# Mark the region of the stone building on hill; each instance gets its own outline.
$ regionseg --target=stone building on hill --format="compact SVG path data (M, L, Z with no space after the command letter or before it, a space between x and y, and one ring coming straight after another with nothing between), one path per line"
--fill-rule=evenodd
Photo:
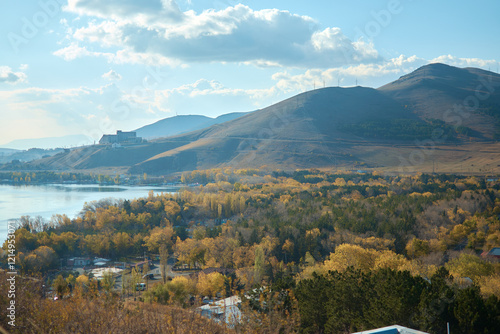
M99 142L99 144L105 145L110 144L135 144L143 142L141 137L137 137L136 132L124 132L120 130L118 130L116 134L117 135L103 135Z

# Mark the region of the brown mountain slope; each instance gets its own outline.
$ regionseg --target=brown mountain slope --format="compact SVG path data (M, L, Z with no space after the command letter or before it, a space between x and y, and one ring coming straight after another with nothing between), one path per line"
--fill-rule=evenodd
M498 136L498 124L500 117L500 75L495 73L475 68L458 68L442 64L430 64L420 68L413 72L404 76L397 80L377 89L403 104L407 105L415 114L424 119L439 119L453 126L465 126L470 128L484 139L492 139Z
M368 88L356 87L354 88L324 88L301 94L264 109L257 111L234 120L177 138L186 141L194 140L188 144L155 156L133 167L132 172L164 173L179 170L196 160L196 168L210 168L218 166L257 167L265 165L275 167L298 168L330 166L345 162L351 155L347 149L351 145L345 142L360 140L342 126L360 121L400 119L417 120L415 116L406 110L398 103L374 89Z

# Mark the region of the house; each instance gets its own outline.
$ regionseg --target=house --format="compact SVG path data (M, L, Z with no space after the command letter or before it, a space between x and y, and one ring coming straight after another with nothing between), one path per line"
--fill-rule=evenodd
M494 247L496 248L492 248L489 252L484 252L480 255L483 257L495 258L500 259L500 247Z
M242 314L240 310L241 302L241 298L237 296L233 296L205 305L198 307L196 311L201 315L210 319L216 322L225 324L231 328L236 324L241 321Z
M117 135L103 135L99 142L99 144L103 145L124 144L134 144L143 142L141 137L137 137L136 132L124 132L120 130L118 130L116 134Z
M107 265L110 261L109 259L101 258L95 258L93 261L94 266L102 267Z
M84 267L89 265L92 263L90 259L91 258L79 257L72 257L67 260L67 265L71 267Z
M153 267L153 263L150 261L143 261L138 263L137 263L134 265L136 269L142 272L144 267L146 266L146 264L148 265L150 269Z
M412 329L397 325L392 325L394 326L389 326L381 328L353 333L351 334L430 334L428 333Z
M93 269L90 271L93 275L93 277L99 280L101 280L107 272L108 274L114 275L118 274L123 270L115 267L105 267L103 268L97 268Z

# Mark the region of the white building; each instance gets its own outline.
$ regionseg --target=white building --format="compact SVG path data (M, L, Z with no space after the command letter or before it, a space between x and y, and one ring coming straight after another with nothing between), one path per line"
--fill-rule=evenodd
M198 308L198 312L203 316L213 320L220 323L225 323L229 327L234 327L235 324L240 322L242 314L240 310L241 300L240 296L233 296L205 305Z

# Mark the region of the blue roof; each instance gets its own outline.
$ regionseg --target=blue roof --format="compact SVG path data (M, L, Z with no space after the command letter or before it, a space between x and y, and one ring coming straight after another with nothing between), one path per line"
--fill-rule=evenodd
M489 253L490 255L499 256L500 256L500 247L494 247L496 248L492 248Z
M397 325L391 325L393 326L389 326L381 328L353 333L354 334L403 334L401 333L408 334L428 334L428 333L416 330L401 326Z
M370 332L373 334L398 334L400 333L397 328L393 328L389 329L381 329L380 331Z

